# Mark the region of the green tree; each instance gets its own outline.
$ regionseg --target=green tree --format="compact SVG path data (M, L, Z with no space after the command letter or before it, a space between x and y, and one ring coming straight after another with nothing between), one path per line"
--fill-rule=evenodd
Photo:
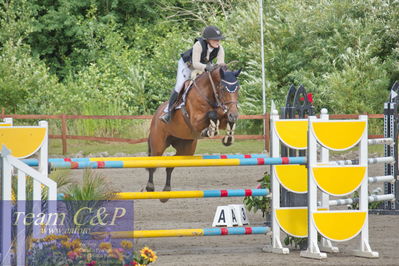
M239 61L230 68L242 68L240 102L241 113L253 114L262 112L259 8L257 0L245 1L220 0L215 1L173 0L148 1L112 0L8 0L0 3L0 91L4 106L18 112L38 112L43 113L60 112L73 113L110 112L134 114L152 113L162 101L166 100L175 81L177 61L180 53L191 47L194 37L199 36L204 25L217 24L227 37L223 44L226 51L226 61ZM399 76L399 2L387 0L359 0L349 1L333 0L285 1L269 0L264 2L264 22L267 101L274 100L277 106L282 106L289 84L304 84L309 91L314 93L316 109L327 107L333 113L372 113L381 112L382 104L388 93L387 89Z

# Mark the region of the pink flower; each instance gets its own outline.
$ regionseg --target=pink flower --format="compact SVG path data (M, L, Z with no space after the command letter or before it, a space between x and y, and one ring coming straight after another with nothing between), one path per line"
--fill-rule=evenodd
M74 260L78 255L77 253L73 251L69 251L67 254L67 255L70 259Z

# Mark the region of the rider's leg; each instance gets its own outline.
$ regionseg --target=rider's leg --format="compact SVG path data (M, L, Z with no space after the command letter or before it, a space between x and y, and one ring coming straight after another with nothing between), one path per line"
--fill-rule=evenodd
M173 106L177 99L178 95L181 90L183 86L185 81L190 78L191 72L190 68L184 62L182 58L178 61L178 67L175 87L170 97L168 105L167 113L163 114L160 118L163 122L167 123L171 120L174 108L174 106Z
M170 122L174 106L175 101L176 102L179 93L174 90L173 91L171 95L168 103L168 107L167 112L160 117L160 118L163 122L168 123Z

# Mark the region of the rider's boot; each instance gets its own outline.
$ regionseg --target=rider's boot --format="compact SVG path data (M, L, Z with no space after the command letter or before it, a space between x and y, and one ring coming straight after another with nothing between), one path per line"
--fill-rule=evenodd
M172 117L173 110L173 106L176 101L178 97L178 91L177 93L174 89L170 97L168 105L168 112L163 114L160 118L164 123L169 123Z

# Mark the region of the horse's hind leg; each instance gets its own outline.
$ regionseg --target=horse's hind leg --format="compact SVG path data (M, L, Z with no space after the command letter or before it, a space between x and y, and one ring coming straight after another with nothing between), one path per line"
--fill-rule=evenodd
M172 145L176 150L176 152L175 156L189 155L193 155L195 151L197 143L197 140L179 140L172 143ZM172 173L174 169L173 167L169 167L171 168L166 168L166 179L165 186L163 190L164 191L171 191L171 179ZM167 199L161 199L161 202L166 202L169 200Z
M171 176L174 169L174 168L169 167L171 168L166 168L166 181L165 185L163 189L163 191L171 191ZM161 199L159 200L164 203L168 201L170 199L166 198Z
M168 145L165 142L154 139L150 134L148 141L148 155L151 156L161 156ZM155 188L153 180L154 173L156 170L156 168L147 168L147 169L149 173L149 178L146 187L146 191L151 192L155 190Z
M163 191L171 191L171 175L174 169L175 168L166 168L166 181L165 185L163 189ZM164 203L168 201L170 199L166 198L161 199L159 200Z
M166 181L163 191L171 191L171 176L174 169L174 167L168 167L170 168L166 168Z
M149 177L146 187L146 191L151 192L153 192L155 189L153 179L154 172L156 171L156 168L147 168L147 169L149 173Z

